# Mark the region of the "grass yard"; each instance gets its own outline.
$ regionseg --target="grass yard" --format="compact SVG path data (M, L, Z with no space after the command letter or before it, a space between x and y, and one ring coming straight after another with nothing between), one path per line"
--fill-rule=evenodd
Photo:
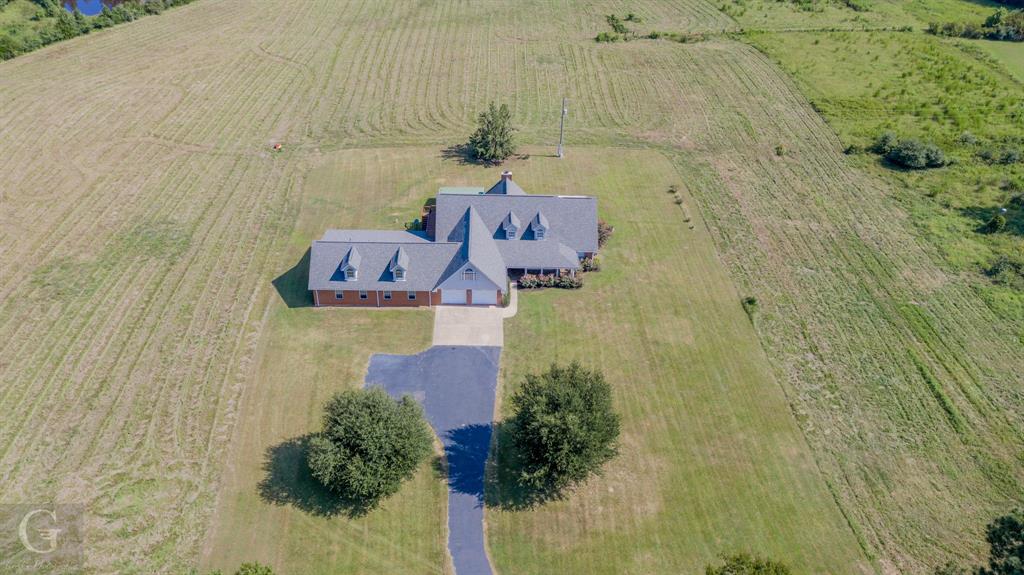
M266 311L266 325L251 386L242 398L243 408L230 452L211 536L204 545L204 563L210 568L235 569L241 562L257 560L273 566L281 573L323 574L336 573L447 573L446 496L444 480L428 464L395 496L364 518L333 515L328 496L305 470L300 441L303 435L320 430L321 407L334 392L361 385L372 353L415 353L430 346L433 314L427 310L365 311L314 308L306 290L309 240L331 226L389 228L400 224L389 206L405 203L398 210L414 216L415 199L398 193L398 186L379 187L374 183L396 184L394 166L381 152L350 155L311 172L303 190L303 209L278 262L281 274L274 282L275 296Z
M646 257L670 284L642 276L620 299L582 304L626 280L627 269L607 267L577 299L561 293L536 294L509 327L506 393L526 369L525 355L566 358L586 351L633 385L620 394L631 449L615 465L643 466L651 500L630 499L621 466L585 488L577 498L534 513L491 515L491 548L500 567L516 561L532 569L657 571L699 568L714 552L743 542L812 569L835 570L861 561L868 570L921 572L948 559L979 559L985 522L1023 500L1023 322L1011 313L1015 300L987 289L973 266L999 248L960 231L971 228L954 207L992 208L1001 172L964 162L962 175L893 175L842 148L888 122L878 111L892 108L898 126L935 139L956 137L959 121L985 140L1011 136L1019 82L956 44L915 34L751 36L772 58L737 39L717 36L691 45L656 40L597 45L606 13L636 12L651 29L686 32L734 29L737 23L710 1L565 2L539 0L511 9L492 3L202 0L155 17L97 32L0 63L0 145L5 151L0 208L0 405L0 502L63 500L87 505L87 572L168 573L259 558L300 569L434 571L443 570L443 485L427 468L377 515L355 522L323 519L259 500L264 450L314 426L320 403L332 390L357 383L370 352L419 350L427 339L428 316L378 314L379 327L283 306L273 282L297 263L307 242L328 225L400 225L443 182L480 185L484 171L441 159L445 147L464 141L476 113L492 99L509 102L531 159L512 165L519 181L592 182L621 231L608 252L608 263ZM661 190L665 177L684 185L691 222L706 221L710 235L670 221L682 212ZM562 95L570 97L567 161L550 161ZM736 298L750 294L761 302L760 357ZM598 331L593 342L579 334L593 321L630 320L628 330ZM379 535L410 516L418 523L402 540ZM932 76L952 72L968 75L954 92ZM985 12L984 4L944 0L929 5ZM894 72L877 74L851 53L859 50ZM532 352L532 334L554 334L550 346ZM874 84L866 94L847 80L859 74ZM616 514L605 513L607 487L615 489ZM777 27L805 26L787 11ZM710 240L729 278L712 263ZM825 75L823 61L833 62L840 78ZM798 521L769 525L800 510ZM567 321L545 322L546 309ZM819 547L818 530L834 547Z
M742 308L692 200L677 206L665 189L681 179L670 160L655 151L576 148L564 161L551 158L541 150L509 165L525 189L537 193L596 193L604 215L618 227L604 260L606 271L589 276L587 288L578 292L549 291L520 294L520 315L508 323L502 373L506 395L526 371L544 368L549 361L578 358L604 369L616 386L619 407L625 415L624 454L572 499L529 513L491 511L488 516L491 551L498 571L521 573L638 573L695 571L725 551L763 551L812 572L858 573L871 568L828 490ZM330 391L360 382L371 352L413 353L429 345L430 312L408 310L391 313L287 307L281 300L270 306L264 342L247 410L242 416L216 522L216 534L206 552L208 566L231 566L249 557L264 560L286 573L353 572L440 572L444 565L444 495L428 467L381 510L361 520L315 518L296 504L277 505L261 500L256 486L267 476L261 456L267 448L317 427L320 407ZM441 159L431 147L337 152L328 156L305 180L303 210L289 246L295 260L305 249L304 240L330 226L398 228L438 186L480 184L497 178L501 168L486 169ZM290 270L283 285L303 275Z
M585 190L598 196L601 215L617 228L602 257L603 271L588 275L582 291L521 292L518 316L507 321L501 395L508 398L526 373L542 371L550 362L579 361L602 370L613 384L617 406L624 418L621 455L607 466L605 475L587 483L568 499L530 512L488 510L490 546L497 567L504 573L695 573L724 553L744 551L768 554L808 573L863 573L872 568L831 496L791 412L784 388L775 380L749 320L720 260L696 205L684 190L680 206L666 190L671 183L686 188L686 179L667 158L653 151L575 151L563 162L546 158L532 159L520 168L524 190L539 191L554 181L556 190ZM501 473L489 486L500 491Z

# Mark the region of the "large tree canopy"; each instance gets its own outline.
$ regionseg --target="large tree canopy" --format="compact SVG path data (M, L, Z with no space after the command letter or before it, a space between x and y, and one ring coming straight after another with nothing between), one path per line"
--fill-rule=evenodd
M585 479L616 454L616 443L620 430L620 418L613 410L611 388L601 372L588 370L575 362L566 367L554 365L545 373L528 375L523 385L511 398L513 414L509 424L510 436L522 463L520 481L527 486L549 494L556 494L564 488Z
M980 570L983 575L1024 575L1024 509L1018 508L1009 514L998 518L988 525L986 532L986 538L990 546L990 555L988 567Z
M478 128L470 138L468 145L473 156L478 160L489 163L499 163L515 153L514 130L511 121L511 112L505 103L499 107L492 101L488 109L480 114L478 121Z
M327 403L323 417L323 431L313 436L309 443L308 464L314 477L331 490L348 499L361 502L366 508L372 508L382 499L395 493L402 482L410 478L418 466L432 451L432 435L418 404L408 396L396 401L379 388L367 390L351 390L338 393Z

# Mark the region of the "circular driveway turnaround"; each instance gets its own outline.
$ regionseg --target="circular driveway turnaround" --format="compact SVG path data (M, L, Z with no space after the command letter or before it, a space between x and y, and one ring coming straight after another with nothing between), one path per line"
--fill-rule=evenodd
M371 359L365 382L367 386L380 386L395 398L410 394L423 406L426 417L444 445L448 469L449 501L448 505L449 549L457 575L488 575L492 573L486 551L483 527L484 471L491 439L493 414L501 348L494 346L435 346L417 355L376 354Z

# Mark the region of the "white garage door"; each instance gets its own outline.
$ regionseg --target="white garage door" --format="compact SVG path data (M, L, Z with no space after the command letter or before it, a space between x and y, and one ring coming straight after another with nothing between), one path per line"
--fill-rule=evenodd
M442 292L442 304L466 304L467 300L466 291L461 289L455 290L444 289Z
M497 294L496 290L472 290L472 303L475 305L497 305Z

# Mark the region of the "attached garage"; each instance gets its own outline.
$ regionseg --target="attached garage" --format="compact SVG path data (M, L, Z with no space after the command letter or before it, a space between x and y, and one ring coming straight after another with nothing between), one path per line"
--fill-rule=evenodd
M444 304L465 305L467 302L467 290L461 289L442 289L441 298L441 303Z
M472 305L497 305L497 290L472 290Z

